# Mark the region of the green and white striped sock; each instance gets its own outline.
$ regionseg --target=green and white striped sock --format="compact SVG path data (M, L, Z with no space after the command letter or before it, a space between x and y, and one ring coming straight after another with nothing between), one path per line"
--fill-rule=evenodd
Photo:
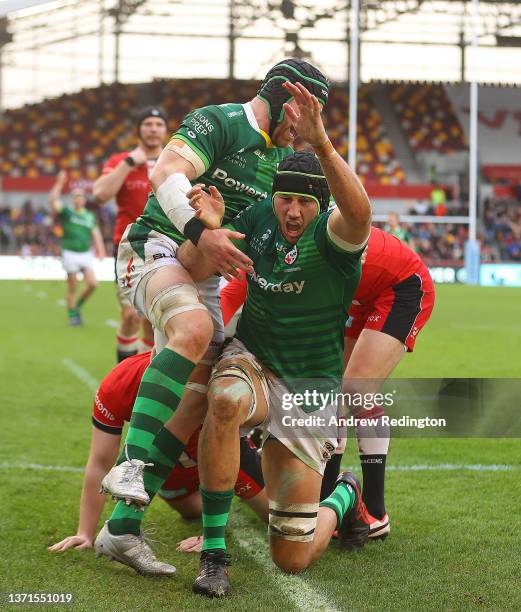
M176 410L183 394L184 388L189 376L196 365L171 349L165 348L152 360L149 366L145 371L140 385L134 406L125 443L117 462L122 464L128 458L141 460L147 462L156 436L159 431Z
M203 540L202 551L218 549L226 550L225 533L227 523L232 500L234 495L234 490L224 491L208 491L201 487L200 488L202 503Z
M333 492L329 497L320 502L319 507L327 507L333 510L337 516L337 529L339 528L342 522L344 515L350 511L353 507L356 499L356 493L350 485L344 482L338 483Z

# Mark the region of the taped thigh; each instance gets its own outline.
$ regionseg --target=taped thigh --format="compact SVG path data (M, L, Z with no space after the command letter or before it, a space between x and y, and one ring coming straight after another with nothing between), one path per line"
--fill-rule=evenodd
M224 327L220 303L219 290L219 279L216 277L212 277L206 281L197 284L197 288L203 303L207 308L213 323L213 333L212 338L205 353L199 362L204 365L213 366L217 360L221 352L224 339Z
M308 542L313 540L317 522L319 503L307 503L295 504L278 502L269 499L269 535L292 541L303 542Z
M153 298L149 308L147 310L147 317L152 325L159 330L164 331L166 323L174 316L186 312L194 310L207 310L200 300L199 295L195 286L185 283L172 285L162 290Z
M269 392L266 379L262 370L258 364L253 360L246 357L235 356L222 359L218 361L213 371L209 382L209 386L216 380L224 378L234 378L239 379L247 385L251 393L251 402L246 420L247 421L254 415L258 404L256 386L251 373L252 369L256 379L260 385L266 404L268 404Z

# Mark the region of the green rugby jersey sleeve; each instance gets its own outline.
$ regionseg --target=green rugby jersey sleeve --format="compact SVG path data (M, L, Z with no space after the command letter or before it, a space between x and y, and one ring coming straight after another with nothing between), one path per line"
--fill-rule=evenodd
M231 132L224 113L216 106L207 106L190 112L186 115L178 129L173 135L172 139L182 140L196 153L203 163L206 172L215 159L225 157L230 141Z
M348 278L360 274L361 258L366 246L359 250L354 252L344 251L332 242L327 231L327 225L329 217L332 211L322 214L316 225L314 234L315 242L319 251L326 261L341 273L344 277Z

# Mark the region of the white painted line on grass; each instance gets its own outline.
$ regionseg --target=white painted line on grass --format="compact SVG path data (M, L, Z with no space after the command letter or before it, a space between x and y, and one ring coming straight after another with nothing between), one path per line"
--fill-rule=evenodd
M385 466L388 471L402 471L406 472L413 471L444 471L448 470L455 471L474 471L495 472L499 471L504 472L517 471L521 470L521 465L489 464L490 465L478 464L474 465L440 464L435 464L431 465L421 465ZM83 469L71 466L50 465L26 463L13 463L5 462L0 464L0 469L31 469L47 471L57 471L72 472L83 471ZM342 466L342 469L353 469L353 466Z
M116 330L119 326L119 323L116 321L111 319L107 319L105 322L106 325L112 328L116 328Z
M66 300L62 298L61 298L57 300L56 303L58 306L62 307L66 306Z
M62 361L63 365L79 380L87 386L88 386L91 391L96 391L98 387L98 382L88 371L83 368L73 360L69 358L63 358Z
M27 469L41 471L56 471L61 472L80 473L84 473L84 468L70 466L48 465L28 463L10 463L6 462L4 463L0 463L0 470L8 470L19 469L23 470Z
M237 525L237 529L233 533L233 538L248 556L268 573L270 579L281 593L296 605L300 612L336 612L340 609L329 599L324 595L310 586L306 580L300 576L284 574L275 566L267 551L268 539L261 536L255 529L242 525Z
M47 293L43 291L39 291L35 294L37 298L41 298L42 299L47 298Z
M450 464L428 464L406 465L390 465L386 466L386 471L401 471L405 472L412 471L489 471L493 472L500 471L512 471L521 469L521 465L493 464ZM342 466L342 469L351 470L355 469L355 466Z
M390 466L390 469L396 471L510 471L515 468L510 465L490 464L486 465L482 464L465 464L461 465L455 464L442 464L432 465L425 464L427 465L394 466Z

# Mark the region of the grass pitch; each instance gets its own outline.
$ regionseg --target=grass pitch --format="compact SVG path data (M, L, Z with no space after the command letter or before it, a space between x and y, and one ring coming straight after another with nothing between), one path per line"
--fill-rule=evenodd
M332 545L320 562L299 577L286 577L271 565L264 526L242 505L234 502L230 539L233 597L224 601L209 601L191 594L190 587L197 568L197 556L175 552L175 541L200 532L200 524L184 522L158 499L150 510L147 523L155 523L162 544L157 550L159 557L177 566L179 575L172 579L142 578L124 566L95 558L92 551L51 554L45 547L76 531L82 473L90 441L91 387L114 365L114 331L109 322L118 318L113 285L103 283L85 310L85 328L69 329L62 300L63 282L0 282L2 297L0 379L2 421L0 455L2 551L0 566L1 592L73 592L75 604L58 606L78 610L275 610L428 610L521 609L521 590L519 586L519 551L521 479L521 441L517 439L396 439L391 442L386 499L393 531L385 543L369 543L360 555L345 554ZM436 307L431 321L420 336L414 354L405 356L395 375L405 377L521 377L521 328L518 322L521 290L439 285ZM350 440L344 463L357 466L355 446ZM72 362L89 375L81 380L69 369ZM27 611L35 606L19 605L15 608ZM107 502L107 516L113 504Z

